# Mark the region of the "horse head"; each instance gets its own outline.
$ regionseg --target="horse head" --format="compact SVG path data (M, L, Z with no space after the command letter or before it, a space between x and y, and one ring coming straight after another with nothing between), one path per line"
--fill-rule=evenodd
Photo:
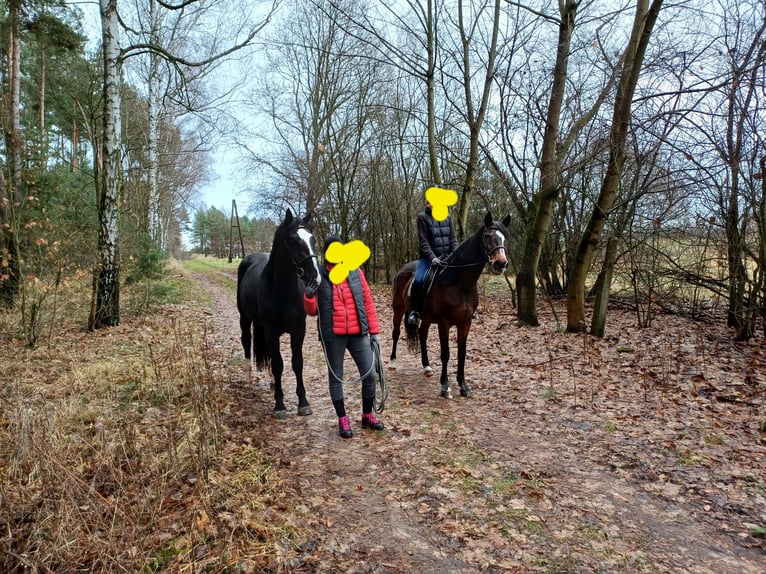
M310 213L300 219L294 217L289 207L284 220L278 233L282 246L286 251L296 270L297 275L306 285L317 286L321 281L321 275L319 269L317 256L315 250L315 239L309 227Z
M510 215L506 216L502 222L493 221L491 213L487 212L484 221L483 243L484 251L487 256L489 268L493 274L503 274L508 264L505 244L508 238L508 234L507 227L510 222Z

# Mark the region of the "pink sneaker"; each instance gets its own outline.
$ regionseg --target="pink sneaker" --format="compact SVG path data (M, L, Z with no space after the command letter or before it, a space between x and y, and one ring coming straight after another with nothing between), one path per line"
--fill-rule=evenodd
M338 418L339 426L339 433L342 438L353 438L353 431L351 430L350 423L348 416L344 416Z
M384 425L381 421L377 419L373 413L362 413L362 427L380 431L384 429Z

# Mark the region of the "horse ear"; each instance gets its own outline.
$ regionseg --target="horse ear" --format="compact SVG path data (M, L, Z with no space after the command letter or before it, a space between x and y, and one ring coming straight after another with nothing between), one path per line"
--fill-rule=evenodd
M307 227L312 216L312 214L310 210L303 218L301 221L301 224Z
M491 213L488 211L485 216L484 223L484 225L488 227L489 226L493 223L493 221Z
M508 227L510 223L511 219L511 217L509 213L502 221L502 222L505 227Z
M286 211L285 217L285 221L286 223L290 223L293 219L293 215L291 210L289 209L291 208L287 208Z

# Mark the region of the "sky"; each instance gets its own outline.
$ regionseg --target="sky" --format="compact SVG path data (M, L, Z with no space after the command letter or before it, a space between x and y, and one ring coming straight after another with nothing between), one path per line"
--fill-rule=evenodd
M242 185L241 177L236 172L233 152L225 146L220 145L215 147L215 151L211 152L211 167L209 173L209 182L198 190L199 201L209 207L215 207L230 215L232 204L232 199L236 201L237 210L240 216L247 212L249 199L241 195ZM101 27L99 5L95 0L67 0L69 4L76 5L83 13L83 29L89 40L89 48L95 49L101 41Z
M211 154L210 182L199 189L200 200L208 207L215 207L229 214L232 207L232 200L236 201L237 210L240 216L246 210L248 201L242 194L242 184L234 166L233 152L226 149L222 146L218 146Z

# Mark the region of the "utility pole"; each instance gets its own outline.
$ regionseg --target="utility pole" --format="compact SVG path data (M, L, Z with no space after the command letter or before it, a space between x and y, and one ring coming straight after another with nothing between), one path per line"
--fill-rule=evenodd
M229 251L228 262L232 263L233 239L233 231L235 227L237 228L241 251L241 258L244 258L245 253L243 241L235 199L232 199L232 208L230 222L230 234Z

